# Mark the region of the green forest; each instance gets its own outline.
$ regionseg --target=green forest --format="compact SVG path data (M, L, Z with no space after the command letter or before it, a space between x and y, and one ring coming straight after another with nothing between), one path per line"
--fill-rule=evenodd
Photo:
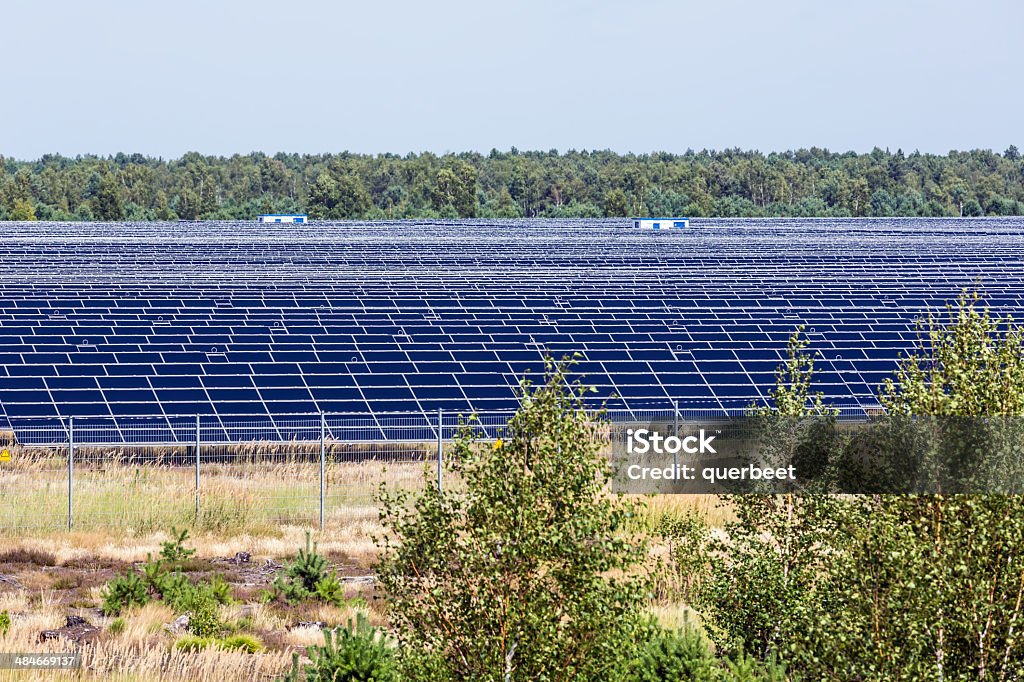
M108 157L47 155L33 162L0 157L0 220L148 220L251 219L261 213L302 212L319 219L578 218L656 215L685 215L695 217L1000 216L1024 214L1024 160L1013 145L1000 154L989 150L955 151L940 155L874 149L870 154L838 153L816 148L779 153L734 150L634 155L602 151L492 151L487 154L299 154L207 156L192 152L173 160L121 153Z

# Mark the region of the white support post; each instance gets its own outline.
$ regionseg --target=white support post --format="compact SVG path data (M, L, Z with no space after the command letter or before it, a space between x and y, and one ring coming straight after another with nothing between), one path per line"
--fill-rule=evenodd
M679 436L679 418L678 405L676 401L672 399L674 423L674 428L673 435L678 438ZM678 454L678 449L675 449L673 456L673 460L674 464L673 475L676 476L679 469Z
M437 449L437 487L439 494L443 491L442 479L443 459L443 410L438 408Z
M325 414L321 411L320 448L320 484L319 507L319 522L321 533L324 529L325 525L325 472L326 450L326 421Z
M67 515L68 531L70 532L73 527L73 481L74 459L75 448L74 431L74 421L73 417L69 417L68 444L68 511Z
M201 439L201 434L200 415L197 414L195 425L195 483L195 521L198 526L200 515L200 461Z

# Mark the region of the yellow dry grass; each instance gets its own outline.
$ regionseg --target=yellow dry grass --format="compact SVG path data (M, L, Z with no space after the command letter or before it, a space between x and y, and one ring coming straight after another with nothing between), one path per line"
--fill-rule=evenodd
M630 496L641 501L644 506L644 520L649 528L656 528L663 517L676 518L691 514L696 514L705 521L707 525L713 528L720 528L730 521L734 520L735 516L730 506L719 495L675 495L663 494L661 495Z
M67 463L62 453L14 448L14 461L0 468L0 553L21 548L49 552L57 563L103 560L136 563L159 553L171 526L191 528L188 545L196 549L198 558L230 557L237 551L249 552L255 559L291 557L305 542L305 533L319 525L319 463L303 457L302 447L275 455L271 445L264 445L229 462L207 462L202 465L200 517L196 519L194 469L173 461L168 451L145 463L119 456L80 461L75 472L75 531L66 532ZM164 628L176 615L158 601L123 614L123 628L115 634L108 629L113 618L89 617L104 630L98 642L85 648L84 669L77 672L0 671L0 680L69 680L104 679L142 681L175 679L226 682L277 678L291 666L290 649L323 643L323 635L317 628L290 628L295 618L260 603L223 607L220 614L226 622L247 621L246 631L275 640L271 651L253 654L215 650L184 652L172 647L176 637ZM373 537L382 533L374 496L384 481L390 489L419 489L433 481L430 462L332 461L327 467L326 526L324 532L313 531L321 552L367 571L377 558ZM17 573L25 590L0 591L0 609L13 615L11 631L0 642L0 651L65 652L71 646L65 642L38 642L38 632L63 626L68 606L59 604L46 570L29 567ZM716 529L733 518L732 511L715 496L637 496L644 503L643 522L649 529L657 528L661 520L695 513ZM322 605L303 610L303 619L342 625L363 609L377 625L381 615L363 607ZM700 626L695 613L685 605L654 604L652 614L666 627ZM99 604L102 587L88 590L89 601ZM662 557L666 549L656 543L651 554Z
M170 462L174 453L149 453L144 461L113 455L80 460L74 473L74 532L67 532L68 503L66 455L51 451L14 448L13 461L0 467L0 551L19 545L52 552L59 562L94 556L125 561L140 561L149 553L157 553L170 527L193 528L193 545L205 556L229 556L239 550L258 555L281 556L292 553L307 530L318 530L320 507L320 464L296 447L275 457L268 446L256 446L254 453L233 453L230 462L204 462L201 467L199 517L196 513L195 468ZM374 551L371 535L380 530L375 497L383 482L391 489L420 489L429 482L423 461L387 462L372 460L358 462L328 461L325 473L325 531L320 538L322 550L349 554L361 562L370 560Z
M82 680L89 679L160 680L172 679L229 682L276 678L290 666L291 657L289 651L281 650L252 654L215 650L188 652L176 650L172 645L177 637L163 627L174 620L174 611L160 603L151 603L143 607L129 610L121 618L125 627L115 635L107 630L113 618L93 618L94 624L106 630L95 643L80 647L83 667L77 671L22 671L0 670L0 680ZM35 595L22 591L0 594L0 610L8 610L12 619L10 630L0 640L0 652L17 652L43 654L69 653L77 647L63 640L39 642L39 631L58 628L64 624L66 613L51 593Z

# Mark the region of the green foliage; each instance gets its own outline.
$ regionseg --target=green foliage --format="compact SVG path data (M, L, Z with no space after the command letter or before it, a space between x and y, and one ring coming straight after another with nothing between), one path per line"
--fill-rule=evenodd
M315 543L310 548L310 533L306 532L306 549L300 549L295 560L286 570L285 575L294 582L298 582L307 591L313 591L320 580L327 575L327 563L325 558L319 554Z
M736 519L726 524L723 533L708 540L708 552L714 558L694 600L707 618L708 631L724 652L748 651L762 659L790 643L803 631L823 599L818 588L841 528L841 500L827 495L765 494L751 493L724 497L724 501L733 507ZM792 457L794 419L808 414L831 419L836 414L823 403L822 395L812 391L814 359L809 353L800 327L789 339L786 360L776 373L776 386L770 397L773 408L751 408L766 434L767 456Z
M179 650L193 652L211 648L219 649L227 651L240 651L251 654L258 653L266 648L258 638L248 635L234 635L222 638L210 636L187 635L178 639L174 643L174 648Z
M336 605L341 605L345 602L343 586L333 571L329 572L326 559L318 553L316 542L311 545L310 533L306 532L306 549L300 549L296 558L285 570L283 575L277 576L273 583L273 596L280 596L290 603L297 603L310 599L316 599Z
M151 555L147 554L147 561L142 565L143 573L142 578L149 592L158 596L162 595L165 589L165 582L167 577L167 573L162 560L153 560Z
M231 602L230 588L220 575L214 576L211 582L194 584L179 572L162 576L160 597L177 613L187 613L189 617L189 629L193 634L204 636L215 634L224 628L224 623L220 620L217 606Z
M6 610L2 610L4 611L0 611L0 636L6 636L10 629L11 625L11 620L9 612Z
M477 171L472 165L464 161L457 161L442 169L437 172L434 186L431 190L431 200L435 209L443 213L450 207L454 217L466 218L475 216L477 211Z
M179 572L161 574L158 580L156 594L172 607L180 611L184 610L178 607L188 600L194 588L192 584L186 576Z
M199 585L190 590L183 591L173 606L178 611L189 614L189 632L199 636L213 636L222 630L224 626L218 615L218 603L209 587L204 585Z
M1024 499L1017 495L948 495L840 496L815 495L748 495L731 498L736 517L710 545L712 560L696 600L710 634L731 659L728 673L736 679L759 679L758 661L785 660L791 672L810 679L911 680L1017 679L1024 675L1024 640L1019 635L1024 616ZM974 295L963 295L944 321L928 318L918 351L902 363L894 379L883 386L883 401L892 413L916 416L1018 416L1024 412L1024 363L1021 359L1024 333L1009 320L993 318ZM776 406L794 416L821 411L821 404L809 398L813 364L791 354L776 391ZM781 677L778 667L766 666L763 672Z
M197 652L215 646L217 639L214 637L203 637L195 635L187 635L175 640L173 645L175 649L191 652Z
M801 657L809 670L824 675L842 674L861 679L1020 679L1024 672L1024 643L1018 635L1024 616L1021 600L1024 571L1021 566L1024 549L1024 501L1017 496L993 495L910 495L862 499L858 523L850 525L851 542L829 567L828 586L833 597L830 608L821 609L808 632Z
M990 495L913 495L859 499L856 522L849 525L850 544L831 566L830 585L837 608L822 611L811 639L820 642L812 657L825 670L878 679L895 676L924 679L1015 679L1024 675L1024 643L1018 635L1024 612L1021 596L1024 583L1024 501L1020 496ZM964 293L943 322L932 316L925 321L918 351L902 363L894 379L883 386L883 402L891 412L917 416L980 417L1024 415L1024 332L1009 319L996 318L980 305L980 294Z
M630 661L624 682L674 682L682 680L714 680L718 668L718 663L708 643L695 628L690 628L671 631L652 625L635 659Z
M309 190L308 208L311 217L321 219L352 219L365 217L372 207L372 200L361 179L350 173L336 177L327 172L323 172Z
M666 630L651 624L638 654L631 662L623 678L624 682L789 682L786 665L777 662L773 655L763 661L741 650L720 658L716 657L710 644L696 628L686 626L678 630Z
M370 625L364 614L359 614L355 623L350 620L347 627L324 631L325 644L321 646L309 646L306 651L312 662L303 667L301 676L297 655L293 656L292 671L284 677L285 682L298 682L303 679L307 682L395 682L399 681L398 668L393 652L380 632Z
M247 653L257 653L264 650L266 646L256 637L251 635L237 634L222 638L219 642L219 646L225 650L240 651Z
M440 494L433 485L417 493L381 491L381 518L387 534L380 539L381 561L377 571L400 640L408 679L534 680L539 679L594 680L615 679L619 667L630 659L648 590L647 579L636 570L646 551L645 543L630 532L638 523L635 503L608 493L609 467L602 454L602 423L583 409L579 384L568 385L568 364L548 361L544 384L536 387L524 381L520 408L502 439L494 443L474 442L471 422L461 430L445 463L447 479L458 482Z
M122 195L122 188L119 182L112 174L108 173L103 176L93 201L95 215L98 220L109 221L122 220L125 216L124 205Z
M161 543L161 558L171 564L179 564L189 559L195 555L195 550L184 546L185 541L188 539L188 529L183 529L179 532L176 528L172 527L171 532L172 539Z
M218 604L225 605L233 603L233 599L230 584L225 580L223 576L219 574L215 574L211 579L209 585L211 595Z
M146 604L150 600L146 584L139 575L134 572L130 572L116 577L107 584L102 593L102 609L105 615L118 615L124 610L134 605L141 606Z
M13 221L33 221L37 220L35 208L31 201L24 199L16 199L10 211L8 218Z
M112 634L116 635L121 633L125 630L126 626L126 621L121 617L117 617L110 622L107 629Z
M344 589L342 584L335 574L331 573L320 578L315 585L314 594L316 598L327 603L339 606L345 602Z
M1002 156L986 149L937 155L874 150L868 154L836 153L814 148L768 154L734 149L681 154L619 155L609 151L510 152L394 155L316 154L250 154L219 157L189 153L172 161L122 153L109 158L45 156L37 161L6 160L0 175L0 214L25 219L30 213L46 219L161 219L253 218L256 214L306 211L316 218L363 218L510 217L624 215L758 216L965 215L1019 215L1024 213L1024 180L1019 152L1010 148Z
M145 604L151 599L160 599L177 613L189 615L189 630L197 636L213 636L225 627L218 614L218 606L231 603L231 588L221 575L216 574L208 582L193 584L181 570L167 571L167 565L179 566L195 554L195 550L184 547L184 543L188 536L187 530L178 531L172 528L172 540L163 543L160 559L154 560L151 555L147 555L147 560L142 566L142 575L132 571L117 577L109 582L103 593L104 604L103 609L107 615L115 615L132 604Z
M608 217L622 217L628 215L628 200L625 193L620 188L615 188L607 191L603 198L604 215Z
M1024 415L1024 331L1009 318L1001 319L992 315L980 305L980 292L961 294L956 306L949 305L946 322L931 314L923 323L917 351L902 362L894 379L887 380L882 388L881 401L890 412L921 416L967 416Z
M723 682L788 682L789 678L786 672L786 666L777 662L774 656L770 656L767 661L762 661L741 651L738 655L725 659L725 668L721 678Z
M691 604L699 597L700 591L707 576L711 559L709 548L711 538L705 517L695 511L687 511L680 515L668 515L661 517L653 530L655 535L661 538L668 546L667 569L656 584L655 595L663 600Z

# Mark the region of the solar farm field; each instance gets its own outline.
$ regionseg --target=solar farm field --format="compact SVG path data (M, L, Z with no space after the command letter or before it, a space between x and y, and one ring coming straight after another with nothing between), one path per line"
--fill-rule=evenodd
M544 356L580 355L575 369L598 390L592 401L610 407L609 443L634 423L678 427L678 414L721 415L767 400L790 335L801 325L816 354L815 388L857 417L877 408L876 389L918 339L917 320L977 286L994 313L1024 317L1024 223L1018 220L694 220L688 230L658 232L630 229L625 221L260 225L248 223L99 224L0 223L0 533L0 610L14 622L3 646L59 652L77 646L91 675L133 670L138 679L195 679L280 679L296 654L324 641L320 625L341 626L360 613L388 627L379 579L382 485L389 493L439 487L455 498L466 484L443 471L461 415L475 412L483 437L494 438L518 403L514 390L523 375L542 371ZM115 581L155 568L151 560L173 543L172 529L189 528L192 556L181 571L197 586L219 575L235 601L215 607L222 628L254 638L262 653L191 647L192 635L175 627L182 610L159 599L119 615L98 610ZM661 529L699 519L702 530L720 536L739 515L737 505L709 494L645 497L638 516L659 562L672 551ZM273 590L311 531L341 592L335 601L291 603ZM683 627L695 617L689 598L667 593L646 606L664 627Z
M829 401L846 405L873 404L873 392L916 338L915 320L978 283L993 310L1019 314L1024 308L1024 229L1019 220L694 220L689 230L664 233L628 229L626 221L264 225L244 223L120 224L3 224L0 228L0 415L14 430L42 419L205 415L214 425L240 417L271 422L286 415L403 413L428 419L438 411L483 412L515 408L513 388L527 371L539 372L544 355L582 354L578 369L611 409L736 408L764 399L788 336L801 324L820 357L818 380Z

